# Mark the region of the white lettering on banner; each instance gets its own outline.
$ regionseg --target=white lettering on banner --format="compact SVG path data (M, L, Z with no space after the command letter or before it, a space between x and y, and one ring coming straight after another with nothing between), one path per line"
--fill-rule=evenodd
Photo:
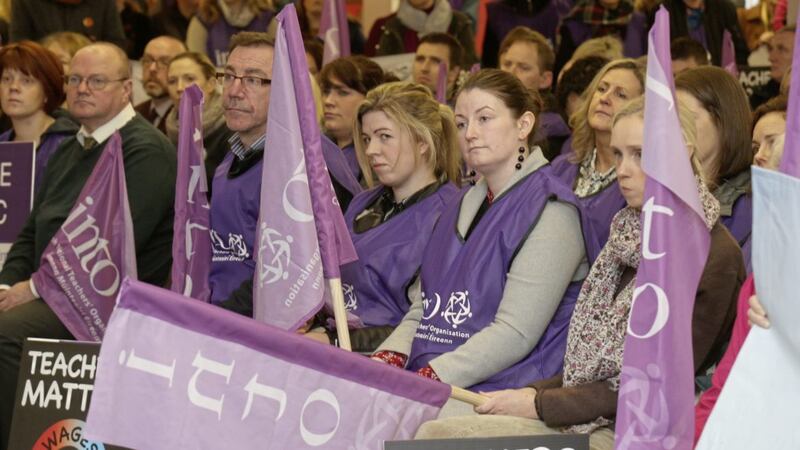
M11 183L10 181L11 175L12 163L7 161L0 163L0 187L11 187Z
M191 365L197 369L187 383L187 390L191 403L198 407L216 412L220 418L223 412L225 393L237 389L247 392L247 398L240 421L245 421L251 414L255 395L276 401L278 405L278 414L275 420L276 422L284 418L284 413L290 400L285 390L258 382L258 373L254 374L244 386L230 385L230 379L243 379L239 377L233 377L236 361L232 361L228 364L202 356L200 350L198 350ZM322 445L330 441L338 430L341 419L341 406L335 394L327 389L317 389L307 396L300 413L300 430L302 438L308 445L317 446ZM134 355L135 349L131 349L129 355L124 351L120 351L119 362L123 367L128 368L169 380L169 388L171 388L177 360L172 359L172 365L167 365L145 359ZM305 418L307 409L318 403L329 406L336 415L336 424L332 431L325 433L315 433L307 428ZM223 391L218 399L205 396L199 393L196 386L198 377L204 372L210 372L224 378Z
M83 271L89 273L91 286L98 294L108 297L116 293L118 289L120 278L118 269L113 263L107 246L109 241L100 237L99 227L95 225L96 218L86 213L87 205L92 205L94 201L91 196L87 196L70 215L61 227L64 232L76 257L80 259ZM110 269L112 277L108 287L98 287L96 283L97 278L104 269ZM89 239L78 245L72 245L74 240L88 231ZM80 215L85 215L85 219L70 232L68 228ZM87 265L97 258L91 269Z
M631 311L628 324L628 333L632 336L641 339L648 339L661 331L668 321L669 315L669 303L667 295L661 287L652 283L646 283L636 288L633 293L631 305ZM656 295L657 307L655 317L649 331L643 335L638 335L632 330L630 318L634 315L633 311L636 306L639 296L648 288L652 289Z
M66 356L62 352L57 353L50 351L29 350L28 355L31 359L31 375L40 374L48 376L56 376L76 378L86 378L93 379L96 368L97 355L74 354L67 362Z
M339 33L338 27L331 27L326 31L324 41L329 50L329 52L332 58L330 59L334 59L339 57L341 53L339 47L339 43L337 37L338 31Z
M202 230L208 230L208 228L202 224L192 223L188 218L185 225L185 248L186 259L188 260L194 255L193 242L193 230L197 229Z
M673 436L669 434L670 415L667 401L663 387L662 372L658 365L651 363L646 368L647 374L634 366L625 366L623 372L629 379L621 384L619 395L619 402L625 401L627 410L637 417L636 425L626 429L616 448L625 450L635 443L644 443L653 445L652 449L658 446L666 450L672 450L677 444L678 440ZM648 408L648 404L652 401L657 402L657 408ZM658 411L658 417L653 417L649 415L648 411ZM654 385L656 390L650 390Z
M0 217L0 225L4 224L7 219L7 215L4 211ZM8 207L7 202L4 200L0 199L0 207L5 211Z
M666 254L665 252L659 253L653 253L650 249L650 237L653 213L665 214L671 217L675 214L671 209L665 206L655 204L654 197L650 197L641 209L644 214L643 229L642 251L644 259L653 260L659 259Z
M308 192L308 178L305 169L305 162L302 158L292 176L284 187L282 198L283 207L286 214L293 220L301 223L313 221L313 214L301 211L294 206L290 201L287 195L289 187L292 183L297 182L305 184L304 192ZM304 149L300 148L300 152L302 153Z
M344 298L345 296L345 309L348 311L354 311L358 309L358 304L357 295L352 284L346 283L342 283Z
M187 273L185 276L183 295L188 297L192 297L193 281L190 275Z
M331 391L324 389L318 389L310 394L303 406L300 419L300 426L301 436L306 443L313 446L319 446L324 444L330 440L335 434L339 427L341 416L340 406L335 396ZM313 433L308 430L305 425L305 412L307 407L314 402L321 402L331 406L336 413L336 425L332 431L328 433L320 434Z
M207 371L220 376L225 377L226 384L230 382L230 378L234 367L235 361L228 365L203 357L200 351L197 351L191 366L198 368L192 376L187 387L188 396L190 401L197 406L217 413L220 421L225 395L223 394L217 399L201 394L197 388L197 380L202 373Z
M321 286L321 281L323 273L319 266L320 264L320 252L317 247L312 255L310 260L305 266L300 268L300 273L289 289L287 294L283 301L284 306L290 307L299 294L301 289L313 274L315 274L314 278L310 280L311 289L315 290L319 290Z
M279 410L276 419L277 421L283 416L287 401L287 396L285 391L263 384L257 383L258 374L255 374L250 380L245 387L244 390L248 392L248 399L241 419L244 420L249 416L251 409L254 397L256 395L275 400L279 403Z
M438 293L434 293L436 303L432 311L428 315L423 314L423 319L428 320L435 316L438 312L440 308L441 304L441 298ZM432 301L432 299L426 297L424 290L422 293L422 298L423 306L424 310L428 310L429 307Z
M194 204L194 194L196 189L199 184L200 178L200 172L201 166L197 165L192 165L194 166L190 166L191 172L190 178L187 191L187 203ZM202 207L208 209L210 208L206 200L202 206Z
M28 379L25 383L20 406L32 405L41 408L51 408L68 410L72 408L73 393L76 393L76 397L80 398L81 406L81 411L85 411L88 405L89 398L93 388L92 384L77 383L71 382L60 382L57 380L53 380L48 383L44 380L39 380L34 384L33 380Z
M288 279L289 275L288 267L291 260L291 245L293 238L290 234L284 238L278 231L268 228L266 223L262 222L259 247L259 281L261 285L273 283L280 280L284 280ZM267 262L267 258L265 254L268 251L272 256L271 260Z

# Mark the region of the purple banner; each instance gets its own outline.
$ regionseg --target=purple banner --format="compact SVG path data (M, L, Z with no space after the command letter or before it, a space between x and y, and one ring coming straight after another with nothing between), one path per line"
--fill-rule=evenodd
M443 61L439 63L438 72L437 82L435 95L436 99L439 103L445 104L447 100L447 86L448 64Z
M256 240L258 244L257 261L254 283L254 319L293 331L302 325L320 309L324 301L325 286L323 278L339 277L339 265L355 260L355 252L335 197L322 154L319 128L317 124L304 50L294 7L288 4L277 17L278 27L273 68L272 91L270 100L265 157L269 164L264 164L260 214Z
M726 29L723 34L721 61L722 68L738 79L739 75L738 68L735 57L735 49L730 32Z
M27 142L9 142L0 144L0 267L1 269L6 259L7 254L27 220L33 204L34 166L35 153L33 143Z
M318 37L324 41L323 64L324 65L340 57L350 56L350 44L349 29L345 5L345 0L323 0L323 9Z
M663 449L688 450L692 448L694 428L694 370L692 349L692 316L695 296L709 251L710 237L688 153L681 132L670 65L669 15L662 5L657 13L655 24L650 32L645 102L642 167L647 176L642 211L641 258L637 273L625 345L617 412L616 433L616 449Z
M202 123L203 93L197 85L192 84L182 93L179 110L179 138L177 152L178 162L176 184L174 233L172 253L173 261L171 276L171 290L202 301L209 301L210 297L209 277L212 249L209 235L210 223L207 181L203 159L203 127Z
M790 89L788 107L786 121L786 127L784 143L784 151L780 165L780 171L800 179L800 89ZM795 42L792 61L796 62L800 61L800 33L795 33ZM800 86L800 68L795 68L791 73L791 86ZM797 19L800 20L800 8L798 8Z
M450 393L449 386L304 338L156 287L133 281L125 281L102 346L86 430L88 438L133 448L162 449L243 448L286 449L326 448L380 448L384 440L410 438L422 422L434 418Z
M114 305L121 281L124 277L137 278L133 230L126 187L120 136L117 131L109 140L70 213L43 253L38 270L33 274L32 279L37 291L77 340L101 341Z

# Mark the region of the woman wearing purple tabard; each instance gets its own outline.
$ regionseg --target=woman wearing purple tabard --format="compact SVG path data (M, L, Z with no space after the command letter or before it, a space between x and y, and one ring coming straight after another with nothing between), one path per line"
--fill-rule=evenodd
M244 31L266 32L274 13L270 2L266 0L202 0L197 13L191 20L187 29L186 42L188 49L193 52L206 53L218 68L225 66L228 55L229 41L234 34Z
M685 104L695 113L698 133L698 155L711 190L721 205L721 222L726 226L742 248L746 268L751 269L750 245L752 225L752 199L750 183L750 168L753 158L751 138L747 125L750 121L750 111L747 97L739 81L720 67L707 66L684 71L675 78L678 101Z
M371 353L393 330L407 313L410 305L406 290L417 278L432 230L444 207L457 197L460 169L456 129L451 109L438 103L425 86L406 82L395 82L382 85L370 91L357 110L354 131L357 152L369 190L355 196L344 216L358 255L358 261L342 267L341 275L347 310L361 322L350 330L351 343L354 351ZM334 341L336 329L330 326L326 336L315 333L325 341Z
M590 263L594 261L608 238L611 221L616 212L625 207L625 202L618 188L613 156L610 146L612 120L614 115L629 101L642 95L644 87L644 70L632 59L623 59L610 62L599 71L585 92L583 102L570 120L573 130L571 151L555 159L552 163L554 174L573 189L582 207L582 219L588 259Z
M53 53L36 43L29 41L24 41L19 43L9 44L0 49L0 105L4 114L11 119L12 129L0 135L0 142L16 141L21 142L33 142L36 149L34 190L38 191L47 163L64 138L77 133L79 126L74 123L66 112L59 109L65 98L63 87L63 65Z
M434 379L473 390L492 390L523 386L561 371L568 323L581 282L588 271L579 217L572 192L551 175L551 170L540 149L532 144L537 113L541 107L541 101L513 75L496 69L484 69L468 78L457 97L455 114L461 152L467 164L480 174L477 183L445 207L433 231L423 259L418 282L408 289L412 305L402 322L379 348L374 357ZM452 402L444 409L457 412L459 402Z
M644 125L644 101L641 97L625 107L614 119L612 144L620 184L628 205L613 217L611 236L582 286L570 324L563 373L537 382L526 388L485 393L491 398L473 411L481 415L444 418L422 424L415 437L419 439L587 433L591 450L610 450L614 448L614 427L624 348L641 250L640 220L646 177L640 165ZM697 290L692 320L692 349L695 373L703 373L714 363L726 344L735 315L737 294L745 276L739 248L719 220L719 204L702 180L702 170L696 157L697 149L692 112L680 106L679 115L685 141L689 150L694 152L692 163L705 222L711 237L710 252Z

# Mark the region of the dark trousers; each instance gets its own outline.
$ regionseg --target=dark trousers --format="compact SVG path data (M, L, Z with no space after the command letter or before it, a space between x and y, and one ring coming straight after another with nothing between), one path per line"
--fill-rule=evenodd
M58 339L73 339L72 335L64 326L55 314L42 299L36 300L20 305L6 312L0 314L0 450L7 450L15 399L16 389L22 351L22 346L26 338L31 337Z

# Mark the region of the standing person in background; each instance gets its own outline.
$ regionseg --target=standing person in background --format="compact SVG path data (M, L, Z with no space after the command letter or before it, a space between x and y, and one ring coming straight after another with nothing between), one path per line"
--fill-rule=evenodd
M552 48L556 42L557 30L561 17L565 5L572 2L553 0L502 0L490 2L486 6L486 28L481 56L482 67L494 67L498 65L501 44L516 27L523 27L531 29L541 34Z
M212 181L217 167L228 152L229 147L228 141L232 134L225 124L221 95L217 92L216 69L205 54L190 52L185 52L178 55L172 59L168 68L167 83L169 95L173 105L165 120L167 136L173 144L177 146L179 137L179 120L178 115L180 98L183 92L189 85L196 84L203 92L203 108L202 115L204 158L209 197L212 190Z
M78 126L60 107L65 98L64 87L64 76L60 61L50 52L40 45L30 41L5 45L0 50L0 105L4 114L11 119L12 128L0 136L0 142L18 141L23 142L33 142L36 150L34 192L39 192L48 162L55 153L63 139L78 132Z
M734 4L729 0L665 0L663 4L669 12L670 26L670 35L672 39L687 36L701 43L711 55L712 64L719 66L721 62L723 35L725 29L729 32L734 43L736 62L740 65L746 65L749 51L740 28Z
M229 43L233 35L243 31L266 32L274 13L272 2L268 0L200 0L200 5L196 16L191 19L187 32L186 43L189 51L207 54L216 67L224 67L227 59Z
M445 33L431 33L422 37L416 50L412 70L413 81L428 87L436 98L437 95L440 63L445 62L447 70L447 92L444 97L449 104L457 89L456 84L462 69L463 47L452 36Z
M465 14L459 11L454 11L447 0L400 0L400 5L396 13L376 20L373 25L368 38L365 50L367 56L381 56L414 52L418 48L420 40L424 35L435 32L446 33L454 37L464 48L463 62L464 67L468 67L478 61L474 46L474 37L471 19Z
M136 106L136 112L142 115L147 120L159 129L162 133L166 133L166 117L173 108L173 103L170 98L167 83L167 71L171 60L177 55L186 51L185 45L175 38L168 36L160 36L150 41L145 48L144 55L141 61L142 67L142 83L145 91L150 98L146 101Z
M199 0L164 0L161 9L153 17L156 35L167 35L172 36L182 41L186 40L187 31L190 21L198 11Z
M145 46L155 35L153 24L151 19L138 1L134 0L116 0L117 6L122 24L123 30L126 37L126 42L124 48L130 60L139 60L142 56Z
M74 0L70 1L48 0L12 0L12 17L10 25L10 41L31 40L38 40L54 32L67 31L73 31L86 35L91 41L103 41L112 43L121 47L125 45L125 38L119 13L117 9L116 0Z

